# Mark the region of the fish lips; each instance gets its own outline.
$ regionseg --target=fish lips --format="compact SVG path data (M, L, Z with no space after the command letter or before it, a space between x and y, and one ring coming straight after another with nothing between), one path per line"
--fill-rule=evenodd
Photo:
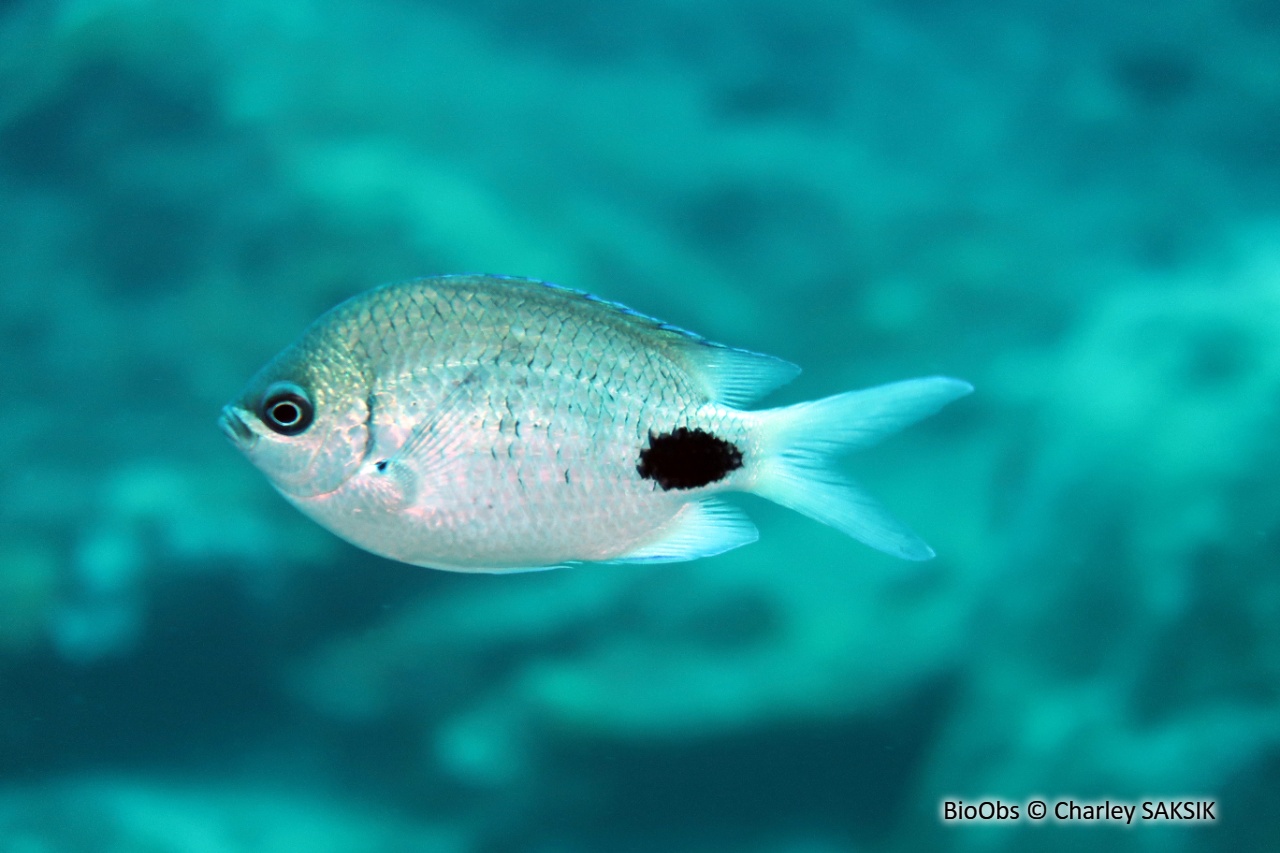
M235 407L228 405L223 408L218 419L218 426L233 444L242 449L247 450L257 443L258 437L247 425Z

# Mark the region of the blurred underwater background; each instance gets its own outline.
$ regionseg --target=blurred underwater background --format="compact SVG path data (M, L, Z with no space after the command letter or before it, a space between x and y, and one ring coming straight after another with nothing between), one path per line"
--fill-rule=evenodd
M0 487L0 852L9 853L472 851L479 853L859 853L863 851L1280 851L1280 53L1280 5L1273 0L1175 0L1157 5L1078 0L733 0L405 0L170 3L159 0L0 1L0 445L7 461ZM902 564L760 499L740 498L763 532L758 544L699 562L476 577L401 566L352 549L290 508L214 427L220 405L318 313L373 284L445 272L523 274L594 292L727 343L784 357L806 369L767 406L925 374L962 376L977 393L848 463L848 469L939 551L929 564ZM1202 797L1218 802L1216 823L1073 827L1052 821L952 826L938 819L943 798L1024 804L1032 797L1086 801Z

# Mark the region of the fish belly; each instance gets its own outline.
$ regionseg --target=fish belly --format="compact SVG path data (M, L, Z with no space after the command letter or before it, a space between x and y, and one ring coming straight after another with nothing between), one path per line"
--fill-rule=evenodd
M472 381L473 393L455 394L442 433L396 464L403 467L398 485L380 492L376 474L361 479L362 497L335 500L349 508L317 519L356 545L384 556L419 565L473 571L497 571L555 565L573 561L603 561L623 556L645 542L695 494L664 490L637 472L640 451L649 437L645 422L680 420L681 410L666 411L646 405L644 398L578 382L539 381L536 375L499 371Z

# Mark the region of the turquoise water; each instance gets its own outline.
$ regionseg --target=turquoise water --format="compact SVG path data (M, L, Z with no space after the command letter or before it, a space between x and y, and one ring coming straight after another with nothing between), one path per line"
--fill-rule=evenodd
M7 462L0 486L0 852L365 851L799 853L1067 850L1280 850L1280 449L1280 11L1268 0L1134 4L1080 0L962 4L939 0L683 2L234 2L0 1L0 442ZM294 512L217 432L216 413L256 368L334 302L383 281L461 270L531 276L594 292L721 341L789 358L806 372L765 402L774 406L911 376L945 373L974 382L976 394L848 463L848 469L939 551L929 564L902 564L760 499L740 499L763 531L759 544L700 562L488 577L433 572L384 561L349 547ZM1137 806L1135 825L1025 817L1035 800ZM1213 799L1215 822L1144 822L1142 802ZM1019 820L943 822L946 801L1019 806Z

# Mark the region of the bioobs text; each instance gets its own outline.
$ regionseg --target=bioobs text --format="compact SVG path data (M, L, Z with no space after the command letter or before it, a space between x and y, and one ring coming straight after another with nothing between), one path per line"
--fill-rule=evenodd
M995 798L970 803L958 799L941 801L939 813L943 822L949 824L978 824L992 822L1017 821L1025 816L1034 823L1046 819L1055 823L1102 823L1126 826L1144 823L1211 823L1217 820L1217 801L1209 799L1145 800L1138 802L1106 799L1101 801L1078 801L1074 799L1047 800L1032 798L1023 803L1011 803Z
M984 800L977 803L966 803L962 800L944 800L941 805L941 817L945 822L969 820L988 821L1018 820L1020 816L1020 805L1002 802L998 800Z

